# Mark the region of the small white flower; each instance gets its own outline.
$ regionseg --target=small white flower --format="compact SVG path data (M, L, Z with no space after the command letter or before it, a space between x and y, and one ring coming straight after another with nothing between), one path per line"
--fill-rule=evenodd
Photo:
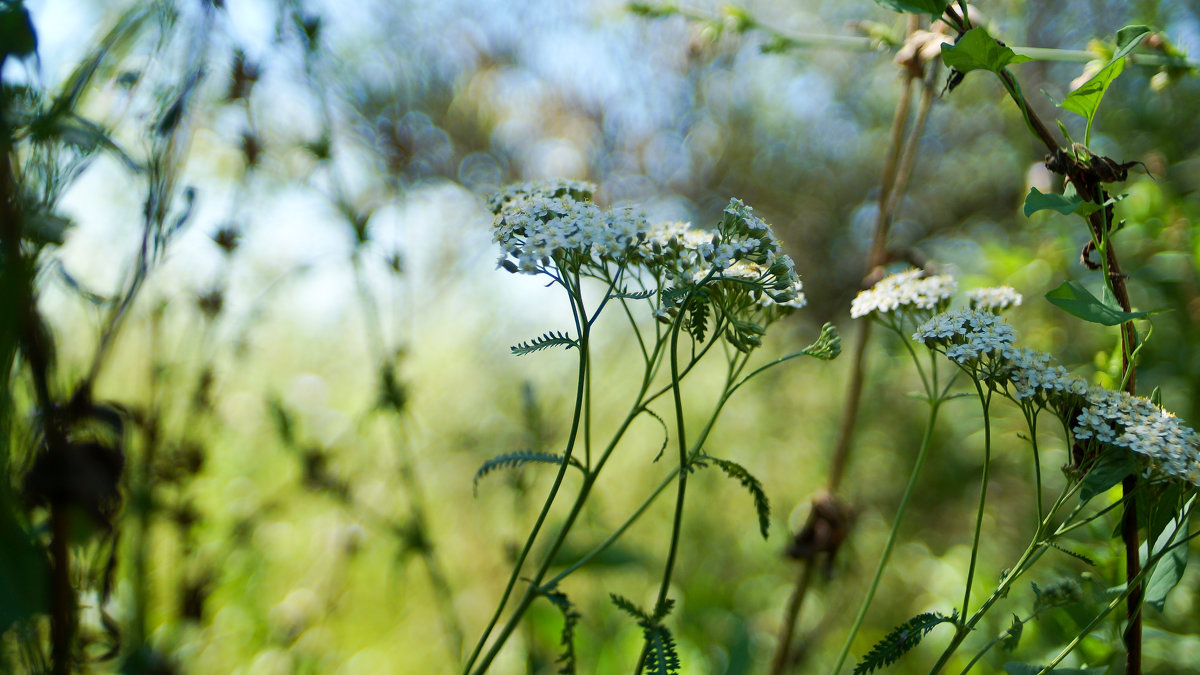
M958 286L956 282L950 275L939 275L923 277L924 272L915 268L907 271L891 275L878 282L870 289L859 293L851 304L851 318L860 318L873 313L884 314L912 309L932 310L945 305Z
M966 292L970 308L997 311L1022 304L1023 298L1014 288L1005 286L972 289Z

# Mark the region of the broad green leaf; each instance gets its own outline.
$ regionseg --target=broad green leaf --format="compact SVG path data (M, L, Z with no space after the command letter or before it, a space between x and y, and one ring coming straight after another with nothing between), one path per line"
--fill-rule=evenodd
M1104 455L1090 471L1084 476L1080 490L1080 501L1085 502L1096 496L1107 491L1118 484L1136 469L1131 457L1126 452L1115 452Z
M1109 326L1113 326L1166 310L1125 312L1108 307L1077 282L1067 281L1044 296L1053 304L1076 317L1089 322Z
M1168 594L1180 581L1186 569L1189 548L1186 544L1177 546L1160 559L1145 586L1145 602L1162 612ZM1161 550L1172 543L1187 537L1188 533L1187 521L1181 525L1168 528L1160 534L1155 543L1155 550ZM1146 542L1141 546L1141 556L1144 564L1146 557Z
M1070 93L1060 104L1061 108L1081 115L1086 119L1089 131L1099 105L1108 87L1123 71L1125 64L1125 58L1140 42L1142 37L1150 32L1149 27L1136 25L1123 28L1117 34L1118 48L1110 62L1088 80Z
M877 4L897 12L919 14L928 14L939 18L945 11L947 6L950 4L950 0L875 0Z
M1086 202L1076 195L1069 196L1052 193L1042 193L1035 186L1026 197L1024 205L1024 215L1028 217L1041 210L1052 210L1065 215L1070 215L1076 212Z
M947 44L942 46L942 57L945 64L963 73L975 70L985 70L998 73L1008 65L1033 60L1029 57L1018 55L1009 48L1000 44L982 28L973 28L965 33L956 44L951 45Z

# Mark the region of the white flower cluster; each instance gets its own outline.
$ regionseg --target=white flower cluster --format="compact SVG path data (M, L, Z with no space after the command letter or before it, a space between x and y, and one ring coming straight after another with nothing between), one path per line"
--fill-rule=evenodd
M1023 300L1023 296L1010 286L1005 285L1001 286L973 289L965 293L971 308L984 310L997 311L1021 305Z
M529 183L511 187L492 198L489 204L496 213L493 238L500 245L502 252L498 264L509 271L536 274L546 269L560 255L576 253L586 258L597 257L603 261L616 260L644 239L648 226L645 219L626 209L603 210L588 200L595 186L575 181L555 181L544 183Z
M868 290L860 292L853 301L851 307L851 318L859 318L873 313L882 314L912 310L935 310L944 306L957 289L957 282L949 275L924 276L923 270L912 269L885 277Z
M1005 321L993 313L976 309L960 309L936 315L918 327L913 339L941 352L974 376L1001 389L1010 386L1013 398L1041 408L1048 408L1073 424L1074 439L1127 449L1147 459L1151 474L1184 479L1200 487L1200 435L1146 399L1120 392L1089 386L1084 379L1070 374L1064 367L1054 364L1051 355L1032 349L1015 347L1017 332Z
M1152 469L1161 475L1185 480L1200 487L1200 435L1182 423L1172 414L1159 408L1147 399L1130 395L1126 392L1092 388L1086 395L1086 405L1078 416L1073 431L1077 440L1093 439L1098 443L1123 448L1149 459Z
M936 315L918 327L913 339L941 352L949 359L981 379L1001 387L1011 383L1013 396L1019 400L1030 400L1036 405L1060 410L1071 408L1071 397L1080 397L1088 391L1087 383L1081 378L1071 375L1063 366L1053 364L1051 355L1033 349L1016 347L1017 330L993 312L976 309L960 309Z

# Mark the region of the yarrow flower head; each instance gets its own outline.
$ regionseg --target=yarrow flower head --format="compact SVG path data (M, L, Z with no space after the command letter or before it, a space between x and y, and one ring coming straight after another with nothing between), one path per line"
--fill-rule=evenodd
M851 313L852 318L859 318L872 314L882 315L892 313L899 313L912 310L935 310L945 307L951 297L957 288L957 282L949 275L924 276L924 271L917 269L910 270L885 277L868 290L860 292L852 302Z
M645 238L648 225L644 219L630 210L621 208L604 210L589 201L596 187L577 181L551 181L510 186L490 199L489 204L496 216L493 238L502 248L498 265L512 272L536 274L570 259L575 264L583 265L594 261L601 263L620 260Z
M932 348L939 348L949 359L969 370L984 358L996 363L1016 353L1012 346L1018 336L1014 328L994 313L972 309L960 309L935 315L918 327L913 339Z
M1023 299L1022 295L1010 286L1004 285L1002 286L972 289L965 294L971 308L991 311L995 312L1015 306L1021 306Z
M1094 388L1086 394L1086 404L1076 418L1073 432L1076 440L1093 442L1114 447L1127 449L1146 460L1146 474L1151 477L1165 477L1185 480L1200 488L1200 435L1182 423L1172 414L1159 408L1147 399L1131 395L1126 392Z

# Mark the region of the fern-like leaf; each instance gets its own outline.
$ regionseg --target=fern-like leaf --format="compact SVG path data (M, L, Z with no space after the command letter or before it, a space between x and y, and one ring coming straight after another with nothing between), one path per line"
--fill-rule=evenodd
M560 465L563 460L563 455L555 453L548 453L526 450L514 451L516 452L505 453L488 460L476 471L474 478L474 487L476 491L480 480L493 471L504 468L513 469L529 463L542 463ZM584 467L573 457L567 461L570 465L582 471Z
M768 538L770 522L770 504L760 481L741 465L735 462L705 455L693 462L694 465L703 467L710 461L728 476L735 479L750 492L753 499L761 533L764 539Z
M1062 546L1053 541L1048 541L1047 544L1053 548L1061 552L1079 560L1092 567L1096 566L1095 561L1083 554L1073 551Z
M581 615L563 592L555 589L545 589L540 592L561 611L564 618L564 624L561 636L561 643L563 650L556 662L562 664L558 673L562 675L575 675L576 669L574 642L574 632Z
M643 627L647 644L647 655L644 672L650 675L674 675L680 672L680 662L675 644L672 636L667 628L659 623Z
M519 356L529 354L549 348L561 346L569 349L573 347L578 347L577 342L562 332L549 331L541 336L528 341L522 342L510 347L511 354Z
M664 432L664 437L661 445L653 461L656 462L663 456L669 440L669 430L664 420L656 413L648 408L644 408L643 411L659 422Z
M655 292L654 290L630 291L625 288L621 288L610 294L610 297L617 299L622 299L643 300L653 296Z
M934 612L919 614L894 629L879 642L875 644L862 661L858 663L853 671L855 675L866 675L878 668L882 668L893 663L918 644L934 628L943 623L953 623L957 621L956 610L950 617Z
M624 612L640 622L649 622L650 618L648 614L630 600L616 593L610 593L610 598L615 605Z
M697 300L688 304L689 311L685 326L686 331L695 339L697 343L703 343L708 329L709 306L706 302Z
M615 593L610 593L610 598L617 607L635 619L643 629L646 646L646 658L643 672L649 675L674 675L680 672L680 662L674 640L670 632L661 622L674 607L674 600L667 599L657 605L652 616L628 599Z

